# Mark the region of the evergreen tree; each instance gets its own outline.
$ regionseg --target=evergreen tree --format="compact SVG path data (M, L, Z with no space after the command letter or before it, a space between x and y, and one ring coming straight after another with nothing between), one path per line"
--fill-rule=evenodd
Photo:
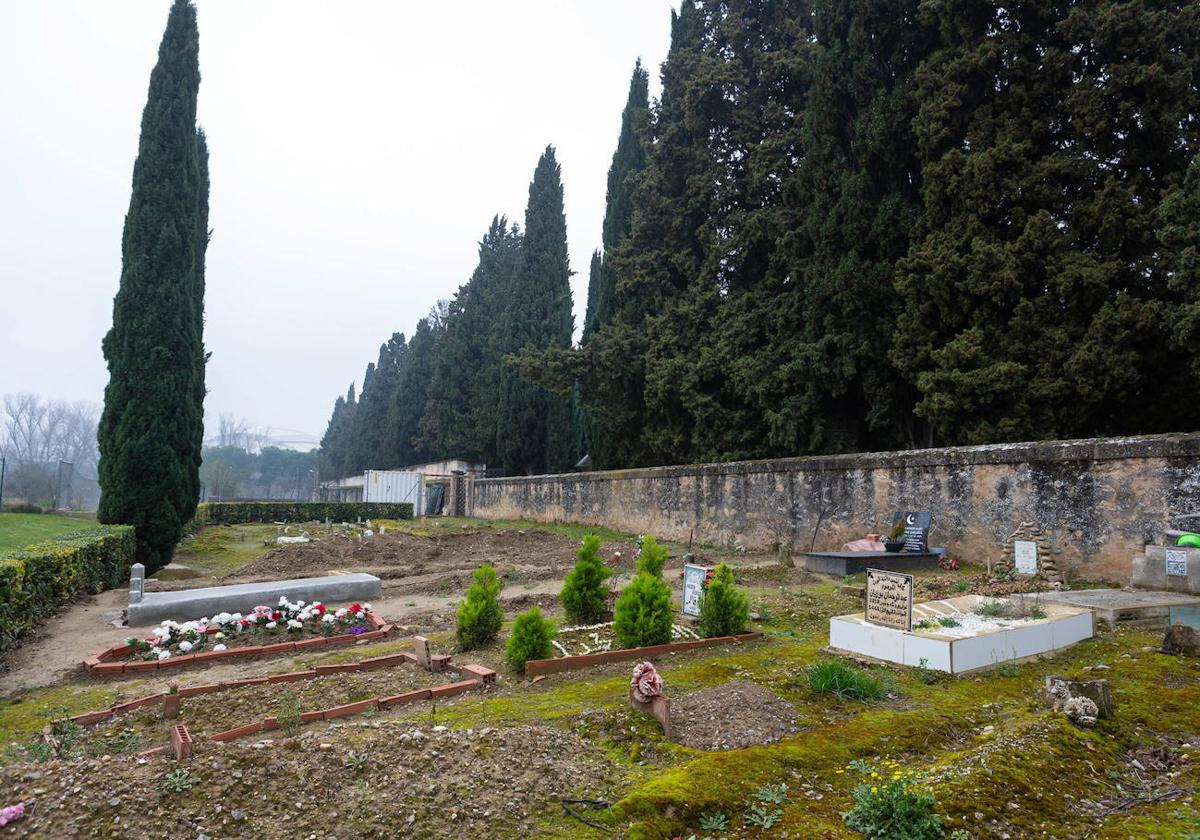
M496 346L505 353L552 348L565 350L571 346L573 327L569 281L570 275L560 169L552 146L547 148L538 162L530 188L519 268L513 281ZM572 406L570 392L552 392L530 380L510 364L501 369L497 413L497 455L505 469L514 474L569 470L575 461Z
M395 466L400 467L428 461L433 456L421 433L421 421L426 408L434 349L440 324L437 312L419 321L398 371L397 385L388 416L387 427L389 438L388 445L395 458Z
M479 262L467 283L462 286L449 306L445 328L433 358L429 396L422 421L422 432L435 456L460 457L485 463L496 461L496 418L500 364L497 347L498 333L520 255L522 237L516 225L510 227L504 217L496 216L479 244Z
M917 71L919 110L914 126L923 163L923 212L912 248L899 266L897 284L903 301L892 360L920 389L916 412L932 424L938 443L960 444L1174 429L1183 384L1162 327L1170 294L1155 232L1157 208L1166 189L1180 179L1196 149L1200 16L1194 3L1137 4L1070 0L995 6L957 0L924 8L943 43Z
M1184 178L1168 192L1160 209L1160 240L1163 246L1164 264L1169 273L1168 286L1174 299L1163 328L1169 332L1184 363L1176 368L1177 373L1190 379L1190 388L1193 395L1200 384L1200 154L1191 161ZM1196 401L1194 397L1178 406L1184 413L1178 418L1175 428L1180 430L1198 427Z
M395 333L380 348L377 362L369 365L364 380L357 414L354 441L356 471L384 468L395 466L390 460L385 441L388 419L399 382L399 371L402 358L407 349L403 334Z
M205 354L203 343L204 256L208 239L207 220L208 178L206 142L196 126L196 106L200 77L198 61L199 40L195 8L186 0L176 0L171 8L150 83L133 174L131 197L123 231L121 284L114 300L112 327L102 343L110 376L99 430L101 499L98 514L100 522L136 525L139 545L138 558L151 572L167 563L198 500L202 440Z

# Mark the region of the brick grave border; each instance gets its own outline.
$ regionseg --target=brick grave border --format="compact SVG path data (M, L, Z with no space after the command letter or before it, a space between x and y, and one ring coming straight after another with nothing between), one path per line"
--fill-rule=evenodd
M394 627L374 612L367 612L367 619L375 629L359 634L348 633L325 637L321 636L295 641L234 647L221 651L206 651L175 656L162 660L116 661L132 652L133 648L127 644L113 647L84 658L82 665L95 677L113 677L157 671L197 664L205 664L221 660L239 657L272 655L282 653L303 652L382 639L390 633ZM206 632L211 635L221 631L219 627L209 627Z
M755 631L731 636L714 637L705 639L676 642L666 644L608 651L590 654L526 661L525 671L526 677L533 677L573 670L606 663L639 659L647 659L664 654L729 644L738 644L763 637L763 632Z

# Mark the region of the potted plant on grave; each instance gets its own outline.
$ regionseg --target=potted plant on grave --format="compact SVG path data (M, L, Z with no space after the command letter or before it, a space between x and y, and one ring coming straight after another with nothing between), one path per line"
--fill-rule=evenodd
M906 527L904 517L902 516L897 518L886 538L884 541L884 547L889 552L898 552L902 550L904 543L904 539Z

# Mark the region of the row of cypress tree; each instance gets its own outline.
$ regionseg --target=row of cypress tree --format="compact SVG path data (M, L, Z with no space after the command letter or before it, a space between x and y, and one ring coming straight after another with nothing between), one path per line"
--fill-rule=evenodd
M427 376L392 391L391 449L359 449L361 436L344 432L369 398L339 402L322 456L346 452L338 468L394 465L435 456L469 456L518 472L561 469L586 451L599 468L858 450L1185 430L1200 424L1200 8L1184 0L1020 0L1003 4L942 0L685 0L673 19L660 99L649 101L647 73L635 67L609 180L601 250L592 259L581 345L570 348L565 251L549 298L529 299L525 273L544 262L524 255L521 233L495 225L480 248L480 269L448 307L424 325ZM501 282L496 240L512 236L511 279ZM535 239L532 215L523 241Z
M367 366L358 398L352 383L345 397L338 397L320 448L318 464L321 477L343 476L369 468L400 466L449 456L502 465L516 474L567 470L579 456L573 396L550 391L501 360L521 352L538 353L552 349L565 352L571 347L573 323L561 171L552 146L547 148L538 162L530 185L524 228L495 216L480 242L478 267L452 300L440 304L418 324L410 340L398 333L380 347L378 359Z

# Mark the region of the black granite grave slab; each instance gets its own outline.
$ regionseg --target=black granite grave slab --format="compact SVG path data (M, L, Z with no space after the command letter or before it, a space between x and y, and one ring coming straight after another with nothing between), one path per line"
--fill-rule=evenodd
M871 568L892 571L907 572L915 570L937 568L940 560L944 553L944 549L934 548L927 552L821 551L803 553L805 567L809 571L841 576L856 574Z

